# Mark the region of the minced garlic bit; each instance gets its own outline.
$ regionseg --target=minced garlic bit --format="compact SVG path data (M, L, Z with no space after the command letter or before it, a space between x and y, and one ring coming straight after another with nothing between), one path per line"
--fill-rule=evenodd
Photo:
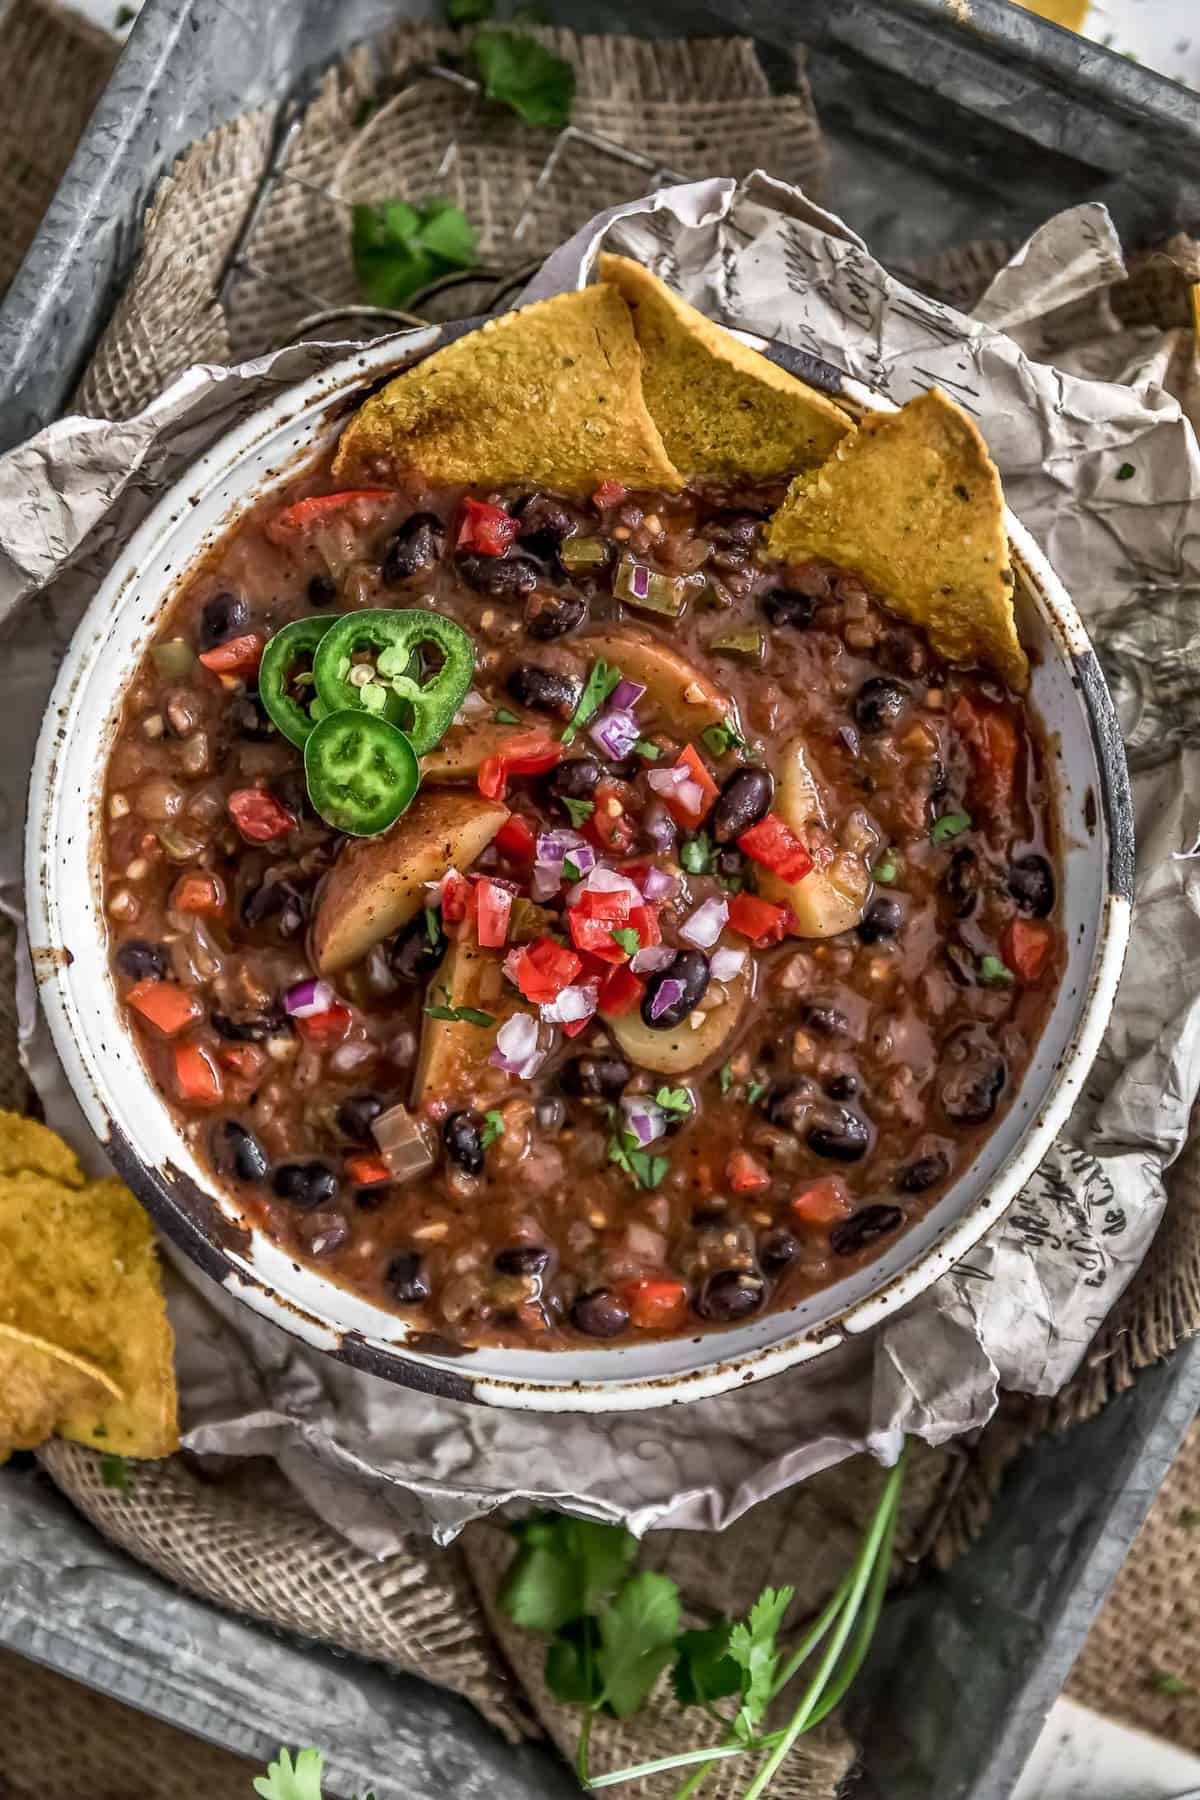
M114 820L118 820L129 815L131 808L128 798L122 793L113 793L109 800L109 816Z
M423 1225L415 1229L411 1234L414 1239L424 1242L431 1242L440 1241L448 1235L450 1225L444 1219Z
M149 871L149 864L147 859L140 857L130 862L125 871L126 879L137 882L145 879Z
M164 720L160 714L150 714L141 721L141 728L144 736L152 740L161 738L164 734L165 726Z
M137 917L139 909L137 898L127 889L122 888L115 891L111 896L108 903L108 910L111 916L121 919L131 920Z
M708 698L705 689L700 683L692 681L683 689L683 698L686 703L695 705L705 704Z

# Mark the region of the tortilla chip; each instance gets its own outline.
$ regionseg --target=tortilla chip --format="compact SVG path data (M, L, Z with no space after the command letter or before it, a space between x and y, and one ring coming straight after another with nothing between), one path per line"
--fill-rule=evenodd
M745 345L680 298L641 265L625 257L603 253L598 264L601 279L617 286L633 312L636 335L643 354L643 387L648 407L673 463L687 476L780 479L825 460L837 443L855 430L853 420L827 397Z
M1028 662L1017 638L1013 609L1013 583L999 476L974 421L936 387L893 414L875 414L817 470L797 477L768 528L769 554L791 564L820 556L859 573L892 611L924 629L936 651L950 662L989 664L1015 691L1027 688Z
M35 1449L55 1433L62 1421L76 1412L102 1407L107 1398L120 1398L120 1390L99 1368L40 1339L0 1325L0 1464L15 1450Z
M57 1134L36 1120L8 1111L0 1110L0 1177L23 1172L37 1173L75 1188L83 1187L84 1179L75 1154Z
M641 360L628 310L613 288L601 284L553 298L489 321L398 376L359 410L343 434L334 467L335 478L353 485L419 474L432 483L466 483L482 486L537 483L565 493L587 493L606 477L633 486L677 491L682 484L646 407L641 384Z
M161 1457L178 1447L172 1334L166 1314L153 1234L147 1217L119 1180L101 1180L75 1191L35 1174L25 1172L0 1178L0 1322L98 1368L118 1392L70 1406L57 1422L59 1435L134 1457Z

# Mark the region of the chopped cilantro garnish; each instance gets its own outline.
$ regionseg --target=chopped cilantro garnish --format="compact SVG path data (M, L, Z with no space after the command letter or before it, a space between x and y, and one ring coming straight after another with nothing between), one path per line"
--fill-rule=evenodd
M506 707L498 707L493 716L493 720L497 723L514 725L520 723L519 716Z
M711 870L714 853L712 842L707 833L701 832L685 840L680 850L680 863L687 872L693 874L704 874Z
M728 1095L732 1086L733 1076L732 1064L727 1061L721 1068L719 1074L719 1084L722 1095Z
M878 883L888 885L895 881L897 873L897 865L894 854L889 850L884 855L871 869L872 878Z
M731 750L741 750L746 748L746 742L734 726L726 720L709 725L701 734L703 742L713 755L720 756Z
M766 1080L756 1078L748 1084L746 1096L748 1105L755 1105L768 1088L769 1084Z
M654 1095L655 1103L665 1112L672 1116L682 1118L689 1116L695 1108L691 1092L686 1088L672 1089L663 1085Z
M566 882L573 883L581 879L581 871L570 857L565 857L563 864L563 877Z
M633 926L613 928L611 932L612 939L630 956L634 956L641 947L640 938L637 930Z
M645 739L638 739L634 746L634 753L644 760L651 762L656 762L661 758L662 754L660 747Z
M638 1146L636 1137L629 1130L620 1130L609 1140L608 1161L623 1170L640 1189L651 1190L658 1187L670 1168L669 1158L652 1155Z
M127 1494L132 1491L132 1481L129 1466L125 1458L120 1455L106 1455L101 1460L100 1468L102 1481L106 1487Z
M485 1125L480 1139L481 1147L485 1150L505 1135L505 1127L503 1117L498 1110L492 1109L485 1112Z
M425 907L424 912L424 917L426 937L430 947L436 947L440 939L441 933L440 923L437 911L432 907Z
M971 816L965 813L950 813L944 815L935 822L930 833L931 840L934 845L942 845L971 828L973 822Z
M1015 980L1014 974L1000 958L992 954L983 955L980 966L981 978L986 985L995 986L1011 986Z
M622 678L619 668L610 665L603 659L598 659L592 666L582 692L569 721L562 735L562 744L567 745L573 742L579 731L594 715L619 683Z
M436 1019L451 1022L463 1022L482 1027L491 1027L495 1022L493 1015L479 1009L468 1007L455 1007L442 1003L426 1005L423 1009L424 1013Z
M563 796L562 802L574 827L578 829L593 813L595 809L595 801L581 800Z
M1125 481L1133 477L1136 472L1133 464L1126 462L1121 465L1117 471L1115 478L1119 481Z

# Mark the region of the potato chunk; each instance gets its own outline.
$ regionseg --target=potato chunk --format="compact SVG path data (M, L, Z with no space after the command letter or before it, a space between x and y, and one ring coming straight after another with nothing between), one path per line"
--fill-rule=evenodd
M635 1065L660 1074L673 1075L694 1069L718 1056L739 1023L750 993L749 958L738 977L726 985L726 998L722 1004L703 1015L703 1023L695 1027L689 1017L678 1027L660 1030L648 1026L636 1010L608 1021L609 1029L624 1053Z

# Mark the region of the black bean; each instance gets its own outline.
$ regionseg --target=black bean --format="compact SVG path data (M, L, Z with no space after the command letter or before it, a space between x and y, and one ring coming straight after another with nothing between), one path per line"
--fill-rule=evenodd
M761 519L749 514L734 514L723 519L713 520L703 528L703 533L715 546L752 550L757 546Z
M580 683L567 675L535 665L523 665L511 671L506 682L507 691L519 704L532 709L559 713L567 717L573 711L580 695Z
M441 559L446 528L437 516L428 512L418 512L409 517L389 542L382 561L381 572L383 581L390 585L401 583L432 567Z
M760 1309L766 1296L766 1287L762 1277L754 1273L737 1270L723 1270L709 1277L705 1282L696 1302L696 1309L702 1317L714 1322L729 1323L744 1319Z
M944 1179L948 1173L950 1165L948 1156L940 1150L927 1153L914 1159L898 1171L895 1178L895 1185L901 1192L913 1194L923 1192Z
M714 1226L726 1226L729 1222L728 1208L718 1196L713 1202L693 1211L690 1216L691 1226L701 1229Z
M797 1238L789 1231L783 1228L778 1228L769 1232L759 1241L758 1254L761 1266L768 1274L775 1273L790 1265L800 1254L801 1246Z
M977 1124L985 1122L992 1117L1007 1080L1007 1069L1004 1059L998 1055L971 1057L962 1067L950 1071L941 1087L941 1104L948 1118L956 1123Z
M537 587L527 598L524 615L525 629L531 637L541 641L548 641L564 635L575 629L587 619L589 605L582 595L574 593L556 593Z
M571 536L579 526L578 518L564 502L553 496L540 492L536 492L520 499L512 509L520 522L518 536L523 545L540 557L553 555L567 537Z
M870 1126L862 1116L846 1107L836 1107L826 1112L810 1126L806 1139L809 1148L819 1155L830 1159L848 1163L860 1160L869 1149L871 1138Z
M304 1162L290 1162L277 1165L273 1178L273 1185L275 1193L301 1210L308 1210L331 1203L337 1196L339 1184L337 1174L326 1164L316 1159Z
M534 565L525 559L508 555L496 556L472 553L465 553L456 558L456 568L460 577L468 586L492 599L511 601L529 594L537 585L538 575Z
M804 1024L819 1035L827 1037L849 1036L851 1028L849 1018L839 1009L826 1003L807 1003L801 1007L801 1017Z
M767 770L757 767L744 767L733 772L725 782L712 814L711 823L712 836L718 845L734 843L739 835L757 822L769 811L774 794L775 780Z
M669 965L650 976L641 1006L641 1018L653 1030L668 1030L680 1026L696 1008L706 993L710 978L710 969L707 957L700 950L689 950L677 954ZM653 1009L664 982L681 983L681 993L655 1016Z
M244 924L254 927L271 919L276 919L276 929L281 937L289 940L299 936L305 928L308 906L307 898L292 884L283 880L266 881L247 892L242 901L241 911Z
M338 1209L321 1209L306 1214L296 1222L294 1229L299 1241L310 1256L318 1258L332 1255L345 1246L350 1236L349 1222Z
M618 1297L606 1289L595 1289L578 1297L571 1308L571 1320L577 1330L589 1336L603 1338L616 1337L627 1328L629 1321L628 1311Z
M250 612L248 602L241 596L225 590L211 598L204 606L199 623L197 635L201 651L208 651L227 640L245 633L249 628Z
M214 1008L209 1013L210 1022L219 1036L228 1041L244 1043L261 1043L274 1036L283 1034L291 1029L287 1014L279 1007L271 1007L236 1018Z
M270 791L296 820L314 816L309 797L303 767L297 767L286 770L270 779L269 784Z
M546 776L543 791L548 803L561 803L566 799L581 801L594 800L596 787L605 773L599 761L589 756L573 757L561 763ZM568 810L562 807L564 814Z
M484 1165L484 1154L482 1142L483 1119L476 1111L460 1110L449 1115L444 1122L442 1130L443 1143L447 1153L465 1172L473 1176L481 1175Z
M234 1175L237 1179L249 1183L258 1183L265 1180L270 1168L270 1160L264 1148L256 1136L238 1121L229 1119L221 1122L213 1129L211 1144L214 1164L221 1173Z
M815 598L796 590L777 587L763 595L760 601L770 623L774 626L802 629L810 625L815 609Z
M614 1055L582 1055L564 1063L558 1079L564 1091L577 1098L614 1099L621 1094L632 1076L632 1069L629 1063Z
M389 1263L385 1279L395 1300L403 1305L419 1305L428 1300L430 1289L420 1256L416 1252L407 1251L398 1253Z
M898 933L904 922L904 913L900 902L891 896L877 895L871 902L857 928L858 937L864 944L873 944L891 938Z
M543 1246L531 1245L521 1245L505 1249L497 1253L494 1259L494 1267L498 1273L513 1276L529 1276L542 1274L549 1266L551 1259L551 1251Z
M1055 899L1055 881L1049 862L1041 854L1029 853L1013 860L1008 875L1008 890L1022 912L1038 917L1045 917L1053 910Z
M424 909L392 940L387 952L389 968L397 980L407 985L420 985L438 968L446 953L447 941L437 914L431 912L428 918Z
M768 1121L780 1128L794 1130L803 1124L808 1111L816 1097L817 1092L815 1084L809 1077L801 1077L796 1081L772 1088L767 1098L765 1110Z
M372 1126L384 1111L384 1102L377 1094L367 1091L349 1095L340 1102L336 1114L336 1122L340 1131L355 1142L374 1145Z
M884 731L900 717L908 697L907 690L899 682L883 677L873 677L863 684L855 699L853 709L856 722L861 731L873 733Z
M967 846L960 846L953 852L943 880L953 917L960 920L970 917L978 904L982 878L982 870L976 852Z
M312 606L319 609L327 609L337 601L339 591L336 584L328 575L318 574L311 577L307 585L307 599Z
M239 737L252 741L266 741L279 736L277 729L267 713L257 693L247 693L233 697L227 715L230 725Z
M162 980L167 978L169 964L165 946L142 939L128 939L119 946L115 956L116 965L120 973L135 981L150 978Z
M826 1080L824 1090L827 1096L836 1100L853 1099L859 1092L861 1087L860 1077L853 1073L840 1073Z
M873 1204L862 1208L830 1230L830 1245L836 1255L851 1255L896 1230L903 1223L903 1213L899 1207L883 1204Z

